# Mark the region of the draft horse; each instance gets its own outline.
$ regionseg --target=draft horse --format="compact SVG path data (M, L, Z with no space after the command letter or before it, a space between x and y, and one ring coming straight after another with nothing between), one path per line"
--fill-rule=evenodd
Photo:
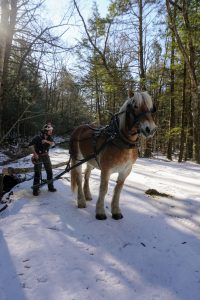
M152 115L155 111L155 107L150 96L147 92L135 92L133 95L133 92L121 107L118 113L113 116L109 125L99 128L89 124L81 125L74 130L71 136L70 141L71 168L83 159L88 158L87 166L84 175L84 183L82 187L82 166L80 165L71 169L71 187L72 191L77 193L77 198L78 208L85 208L87 200L92 200L91 193L89 187L89 179L92 169L97 168L101 170L101 174L99 194L96 206L96 219L103 220L107 218L105 213L104 204L104 199L107 192L109 179L112 173L118 173L117 181L112 198L111 207L112 218L117 220L123 218L119 205L120 196L125 180L130 173L133 165L138 157L138 143L139 135L143 135L146 139L154 135L156 128Z

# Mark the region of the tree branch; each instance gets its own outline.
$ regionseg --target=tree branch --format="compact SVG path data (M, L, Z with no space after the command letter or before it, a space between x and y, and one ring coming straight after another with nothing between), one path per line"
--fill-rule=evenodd
M80 11L76 2L76 0L72 0L74 1L74 4L81 19L83 23L84 28L87 35L88 39L90 43L94 49L100 56L102 60L103 64L107 71L109 75L113 78L114 76L110 70L109 66L108 65L106 60L105 53L100 50L95 44L92 40L92 39L89 33L84 19L80 12Z

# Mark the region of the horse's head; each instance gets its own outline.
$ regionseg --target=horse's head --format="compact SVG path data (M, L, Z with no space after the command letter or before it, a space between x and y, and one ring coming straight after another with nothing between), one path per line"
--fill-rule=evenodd
M154 134L156 130L156 126L153 119L152 114L156 112L156 109L153 103L151 98L147 92L135 92L124 104L121 108L119 113L121 113L120 119L120 130L127 133L127 135L131 136L132 135L136 135L137 133L141 134L146 138L152 137Z

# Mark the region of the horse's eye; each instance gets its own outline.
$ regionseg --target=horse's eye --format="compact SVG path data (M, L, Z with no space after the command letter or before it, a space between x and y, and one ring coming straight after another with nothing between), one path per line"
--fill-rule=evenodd
M134 108L137 109L138 109L138 105L135 105Z

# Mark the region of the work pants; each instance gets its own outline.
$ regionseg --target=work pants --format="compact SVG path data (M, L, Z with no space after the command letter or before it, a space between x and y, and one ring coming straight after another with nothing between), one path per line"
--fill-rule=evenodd
M53 177L52 165L50 159L49 155L47 154L41 154L43 155L39 155L39 158L34 165L34 178L33 185L35 185L40 184L41 178L42 165L44 165L45 170L47 175L47 180L51 180ZM53 188L53 183L52 181L49 185L48 183L48 188L51 189ZM36 190L40 189L37 187L38 188L33 188Z

